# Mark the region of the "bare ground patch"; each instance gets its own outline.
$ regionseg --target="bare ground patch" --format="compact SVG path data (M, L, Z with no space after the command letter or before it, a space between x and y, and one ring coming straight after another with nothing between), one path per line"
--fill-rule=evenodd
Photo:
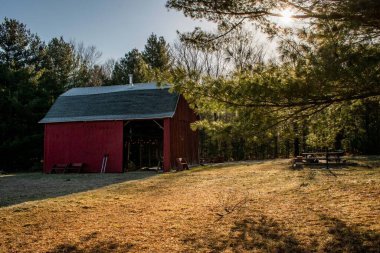
M37 200L54 197L91 190L113 184L134 180L139 180L156 175L156 173L139 171L137 172L131 172L127 174L100 174L96 173L90 174L54 174L32 173L20 173L0 175L0 207L23 203L23 202Z

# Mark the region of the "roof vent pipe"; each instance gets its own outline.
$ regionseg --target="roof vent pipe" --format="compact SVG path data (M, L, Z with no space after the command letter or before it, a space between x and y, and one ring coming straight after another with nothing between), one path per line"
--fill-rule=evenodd
M133 85L133 74L128 74L129 78L129 83L132 87Z

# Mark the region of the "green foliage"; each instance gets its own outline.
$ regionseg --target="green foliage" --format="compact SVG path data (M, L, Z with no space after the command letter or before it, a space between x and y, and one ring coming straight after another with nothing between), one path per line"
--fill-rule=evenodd
M20 169L24 170L39 162L42 158L43 148L43 126L37 123L45 114L58 96L69 88L77 86L89 86L92 82L98 85L102 84L108 77L102 74L103 68L96 65L96 60L100 55L93 46L87 48L80 44L76 45L65 41L61 38L53 38L47 45L41 41L39 37L28 30L25 25L13 19L5 18L0 25L0 152L0 170Z
M182 42L204 50L217 50L223 45L232 48L237 46L246 36L231 39L230 34L248 24L255 25L271 38L276 38L279 42L280 59L274 62L266 61L257 62L247 68L235 66L235 71L230 71L216 77L205 72L194 74L185 68L174 72L172 82L176 84L175 88L183 93L205 117L197 126L205 131L214 139L229 141L244 139L244 145L259 146L263 145L275 149L275 153L288 155L292 151L296 154L306 149L342 148L354 153L380 153L380 145L377 138L379 129L380 65L380 7L379 2L374 0L322 1L315 0L301 1L280 1L276 0L262 1L216 1L167 0L167 7L176 9L193 18L203 18L218 24L218 32L215 34L196 29L192 32L181 34L180 38ZM292 18L302 20L303 24L290 28L285 28L275 22L285 8L291 8L295 13ZM212 117L213 113L225 116L216 118Z
M136 83L146 82L149 81L150 77L149 67L144 60L142 55L136 48L125 54L125 57L115 64L113 75L113 82L119 84L129 84L129 74L133 74L133 82Z
M169 53L169 46L162 36L158 38L154 33L148 38L143 52L139 52L138 49L134 49L129 52L115 64L112 76L113 83L125 84L129 83L129 74L133 74L133 82L136 83L148 82L158 78L169 71L171 67L171 57Z
M0 113L0 152L2 158L0 162L1 167L10 167L29 166L33 163L32 159L38 159L41 150L38 146L42 141L42 135L38 135L37 132L41 132L41 127L36 124L30 124L30 122L37 122L43 114L41 110L46 104L40 96L42 92L39 86L39 81L44 71L41 65L43 55L44 47L37 35L32 34L24 25L12 19L5 18L3 23L0 24ZM21 157L30 159L17 159Z
M45 70L41 78L42 86L45 92L49 93L50 100L52 101L69 87L71 82L72 75L75 68L75 55L73 45L64 41L62 37L60 38L53 38L48 44L45 50L44 60L42 62L43 66Z
M24 24L18 22L17 20L5 18L3 22L0 25L0 63L5 64L9 67L14 69L18 69L26 66L35 65L40 58L40 51L43 50L43 44L37 35L33 34L28 30Z
M147 64L153 69L157 69L160 71L167 71L170 67L170 63L169 46L161 35L158 39L155 34L151 34L147 41L146 46L145 44L145 49L142 53L144 59Z
M315 29L314 25L318 25L318 21L332 21L350 28L357 31L359 35L372 36L378 36L380 27L380 3L376 0L347 0L343 1L327 0L322 1L318 0L307 0L303 1L295 0L284 1L278 0L254 0L250 1L238 0L223 1L201 0L197 1L191 0L167 0L166 7L181 11L187 16L197 19L204 19L217 23L219 28L220 34L215 34L209 33L196 29L182 38L195 43L207 44L212 40L218 39L221 36L237 27L241 27L246 23L252 23L258 26L269 35L277 35L280 29L278 25L274 23L274 19L281 16L280 11L287 8L291 8L297 13L292 16L297 19L304 20L309 23L311 29Z

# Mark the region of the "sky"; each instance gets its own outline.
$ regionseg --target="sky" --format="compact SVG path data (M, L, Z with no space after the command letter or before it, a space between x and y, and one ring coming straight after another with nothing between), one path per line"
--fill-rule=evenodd
M36 33L42 40L46 42L55 37L63 36L66 41L74 40L77 42L82 42L87 46L94 45L102 54L101 62L111 58L118 59L133 48L143 50L147 39L150 34L154 33L159 36L163 36L167 42L172 43L177 39L177 30L183 32L192 31L197 25L207 30L211 30L215 29L215 25L204 21L193 20L185 17L182 13L174 10L168 11L165 7L166 0L0 0L0 14L1 22L5 17L15 19L27 25L27 27L32 33Z

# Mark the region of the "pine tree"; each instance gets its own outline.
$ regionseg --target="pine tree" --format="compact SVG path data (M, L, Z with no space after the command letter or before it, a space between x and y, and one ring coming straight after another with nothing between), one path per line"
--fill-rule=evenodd
M127 84L129 81L129 74L133 74L133 82L138 83L150 81L149 67L144 60L142 54L136 49L134 49L129 52L119 61L115 64L113 72L113 82L116 84Z
M145 44L145 49L142 53L144 59L147 64L153 69L157 69L160 71L165 71L169 69L170 65L169 45L166 43L165 39L161 36L158 38L155 34L151 34L147 41L146 46Z

